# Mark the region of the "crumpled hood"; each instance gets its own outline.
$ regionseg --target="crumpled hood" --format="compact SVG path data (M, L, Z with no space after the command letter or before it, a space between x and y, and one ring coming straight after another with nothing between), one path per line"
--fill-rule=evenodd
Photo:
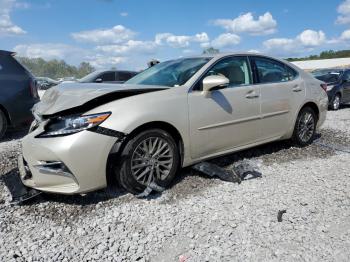
M139 94L156 91L167 89L170 87L137 85L115 84L87 83L63 83L52 88L46 91L41 101L34 106L33 113L38 116L47 116L71 109L76 109L90 104L93 109L92 101L97 106L111 101Z

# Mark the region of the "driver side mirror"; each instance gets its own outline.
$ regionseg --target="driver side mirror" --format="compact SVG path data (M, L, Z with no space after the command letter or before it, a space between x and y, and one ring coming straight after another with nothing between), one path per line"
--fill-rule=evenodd
M102 78L98 78L94 81L97 83L102 83L103 82Z
M227 87L229 84L229 79L224 76L220 75L212 75L205 77L202 82L203 90L202 89L202 94L203 94L207 97L212 90L215 89L219 89Z

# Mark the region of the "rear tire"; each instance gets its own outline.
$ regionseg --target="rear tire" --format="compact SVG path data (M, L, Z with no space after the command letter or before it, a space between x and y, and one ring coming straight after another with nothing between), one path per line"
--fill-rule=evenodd
M305 107L299 112L295 125L292 139L297 145L301 146L305 146L311 144L314 140L317 123L317 118L315 113L313 109L309 107Z
M330 105L330 107L331 109L337 111L335 110L339 110L341 101L341 97L340 94L336 94L333 99Z
M138 194L144 191L151 181L162 187L168 187L173 180L179 167L180 160L178 146L170 134L160 129L151 129L142 132L131 139L122 150L119 162L115 169L115 174L120 186L132 194Z
M3 111L0 108L0 138L1 140L4 136L6 132L8 126L7 119Z

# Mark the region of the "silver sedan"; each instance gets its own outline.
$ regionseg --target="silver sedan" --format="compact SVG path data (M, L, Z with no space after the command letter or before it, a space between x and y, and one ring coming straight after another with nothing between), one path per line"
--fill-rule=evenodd
M288 62L262 55L247 53L234 53L184 58L164 62L148 69L121 85L85 83L70 83L62 84L47 91L42 100L35 106L33 111L36 119L33 123L30 132L22 141L23 155L19 160L22 181L25 185L42 191L66 194L82 193L106 187L110 178L116 178L120 185L130 192L137 193L142 191L153 181L163 187L169 186L180 168L215 157L278 140L292 139L297 145L304 146L312 142L316 131L325 121L328 103L325 84Z

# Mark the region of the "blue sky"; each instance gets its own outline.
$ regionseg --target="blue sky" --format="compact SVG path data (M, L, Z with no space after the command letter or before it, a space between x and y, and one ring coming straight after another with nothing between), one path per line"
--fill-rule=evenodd
M63 59L72 64L88 61L98 68L114 66L125 69L141 69L152 58L163 60L202 53L203 48L212 46L222 51L256 51L282 57L295 57L318 53L323 50L350 48L350 0L296 0L292 1L270 0L247 0L243 1L223 0L175 0L171 1L159 0L8 0L0 0L0 49L13 50L23 56Z

